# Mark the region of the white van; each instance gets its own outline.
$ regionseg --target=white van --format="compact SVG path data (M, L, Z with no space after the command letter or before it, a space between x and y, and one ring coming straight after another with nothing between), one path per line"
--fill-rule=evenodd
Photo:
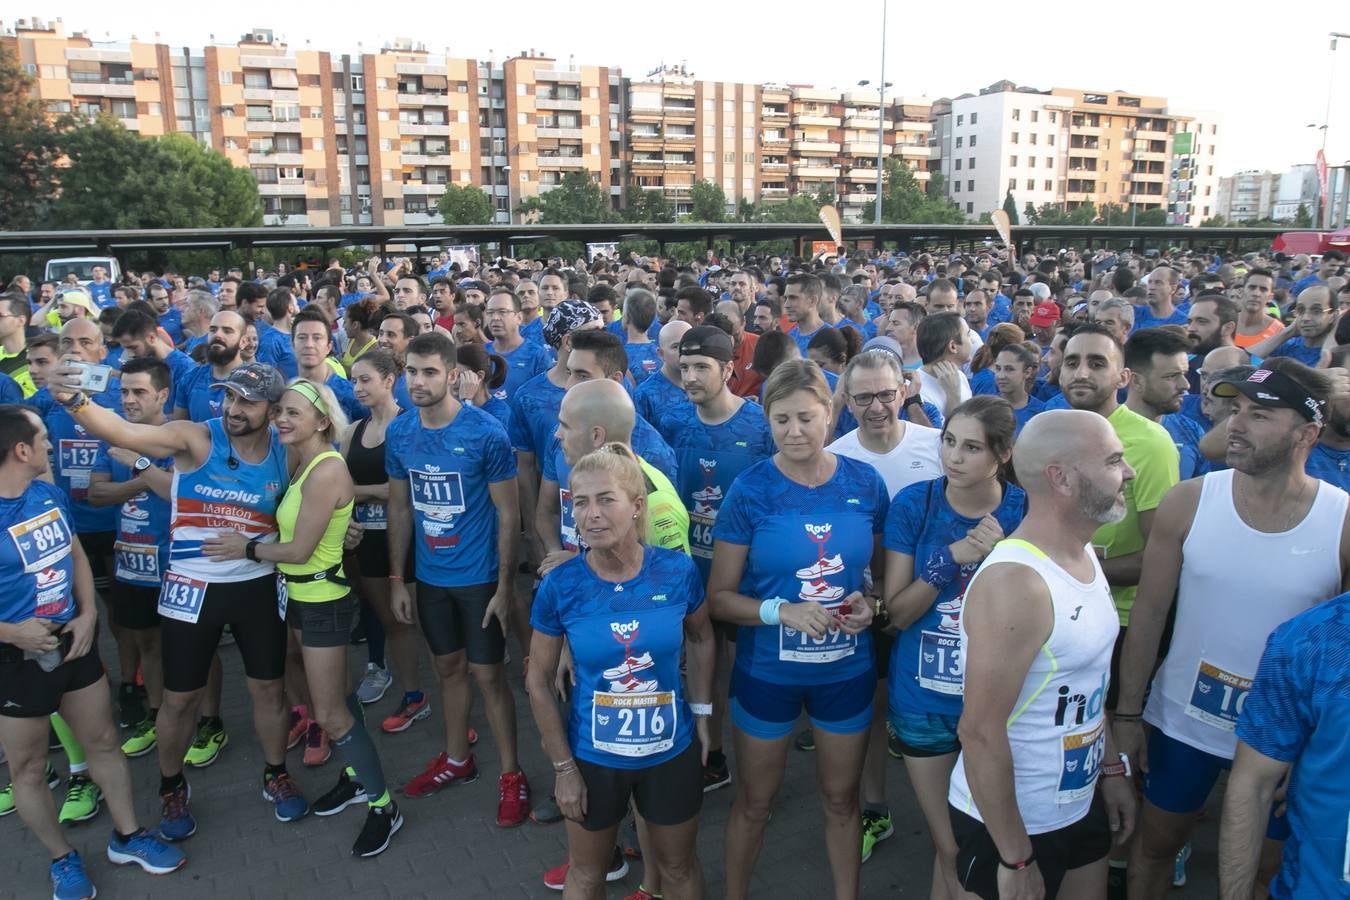
M43 281L64 282L68 275L75 274L81 285L88 285L92 280L92 271L94 267L101 267L106 271L108 279L115 284L121 283L122 273L118 260L113 257L82 257L78 258L64 258L47 260Z

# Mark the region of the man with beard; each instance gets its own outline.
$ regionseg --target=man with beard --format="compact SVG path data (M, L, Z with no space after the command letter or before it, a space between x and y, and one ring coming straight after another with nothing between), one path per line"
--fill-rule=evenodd
M1334 331L1338 316L1337 298L1327 285L1313 285L1300 293L1295 304L1293 321L1277 334L1252 345L1249 349L1251 354L1259 359L1290 357L1310 367L1316 366L1326 345L1334 343Z
M1119 628L1102 565L1084 546L1127 515L1129 485L1134 474L1120 440L1101 419L1081 411L1048 411L1030 420L1015 445L1013 463L1028 497L1028 513L1011 536L995 545L968 584L960 623L965 702L959 725L962 750L952 775L948 796L963 888L982 897L1105 897L1108 853L1128 840L1134 825L1135 801L1128 768L1119 761L1105 718L1104 699L1112 648ZM1067 359L1119 357L1120 351L1106 334L1091 333L1071 338L1064 370L1075 371ZM1104 401L1114 402L1114 386L1106 387Z
M208 372L193 394L223 393L222 416L204 421L176 421L161 425L133 424L91 402L72 385L73 368L59 368L52 373L52 394L79 426L93 437L153 459L172 457L177 474L173 483L169 565L159 603L164 692L156 723L161 779L161 835L172 842L187 839L198 827L189 810L189 788L183 776L184 757L194 737L193 717L202 700L223 630L228 624L240 649L264 763L261 779L262 793L280 822L297 821L309 807L285 769L288 723L283 681L287 642L286 625L278 615L277 583L273 564L256 560L256 543L276 540L276 510L289 479L285 450L269 421L285 387L280 373L264 364L234 366L219 380ZM238 531L251 541L246 559L225 561L207 557L201 546L225 527ZM242 321L236 313L218 313L212 329L233 325L242 330ZM219 359L229 346L212 335L212 348Z
M1136 475L1125 488L1125 515L1099 527L1091 539L1111 588L1119 616L1121 640L1127 631L1146 540L1163 497L1179 481L1179 455L1171 437L1163 427L1117 402L1117 391L1128 384L1130 372L1125 366L1123 350L1108 329L1094 322L1080 326L1067 341L1059 380L1071 408L1095 413L1108 421L1124 449L1125 462ZM1119 655L1119 640L1112 658L1112 677L1105 707L1111 711L1115 706L1115 693L1118 682L1115 671Z
M244 335L246 321L238 312L222 311L212 316L206 348L206 362L185 373L177 385L173 416L174 420L188 420L201 423L221 416L225 390L214 385L222 384L229 374L241 365L240 350Z
M1130 859L1130 900L1165 897L1175 861L1222 770L1229 768L1236 749L1235 728L1268 636L1279 624L1350 587L1350 528L1346 528L1350 499L1343 490L1306 474L1305 465L1322 432L1332 385L1327 375L1288 359L1270 360L1242 381L1222 381L1213 386L1217 396L1231 398L1235 409L1226 424L1228 469L1180 485L1162 502L1146 556L1120 669L1121 689L1113 726L1120 746L1140 769L1147 765L1139 836ZM1288 823L1276 816L1266 826L1267 843L1288 838ZM1169 648L1159 667L1160 644L1174 601L1176 614ZM1146 737L1143 720L1153 727Z
M1125 406L1149 420L1161 424L1172 438L1179 453L1179 477L1183 481L1208 471L1208 463L1198 447L1205 432L1196 421L1179 413L1183 397L1187 393L1188 341L1169 326L1136 330L1124 344L1125 364L1131 375ZM1209 302L1193 306L1192 315L1196 307L1209 306Z
M1325 410L1326 426L1317 445L1310 451L1305 469L1308 475L1319 478L1344 490L1350 491L1350 397L1337 396L1330 399ZM1331 367L1343 369L1350 365L1350 346L1336 348L1331 355Z
M1197 393L1200 389L1199 369L1208 353L1220 347L1234 347L1233 340L1241 310L1237 304L1223 294L1217 293L1204 293L1194 300L1188 313L1187 336L1189 340L1191 357L1188 366L1187 379L1190 391Z

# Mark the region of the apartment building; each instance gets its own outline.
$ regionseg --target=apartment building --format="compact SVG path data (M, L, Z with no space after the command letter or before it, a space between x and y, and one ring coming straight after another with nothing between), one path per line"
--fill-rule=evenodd
M1198 118L1169 110L1166 98L1062 88L1040 91L1005 81L941 104L941 167L949 196L971 219L1000 207L1011 192L1018 209L1049 204L1071 210L1089 201L1098 207L1113 203L1136 211L1164 209L1176 224L1198 224L1215 192L1218 121L1213 115Z

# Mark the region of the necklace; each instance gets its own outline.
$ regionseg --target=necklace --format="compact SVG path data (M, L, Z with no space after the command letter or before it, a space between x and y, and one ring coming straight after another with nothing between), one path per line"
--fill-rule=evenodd
M1276 533L1288 532L1293 526L1302 504L1302 497L1305 489L1300 485L1298 493L1290 503L1290 510L1283 526ZM1246 478L1238 481L1238 497L1247 514L1246 519L1250 521L1257 518L1252 507L1251 501L1247 495Z

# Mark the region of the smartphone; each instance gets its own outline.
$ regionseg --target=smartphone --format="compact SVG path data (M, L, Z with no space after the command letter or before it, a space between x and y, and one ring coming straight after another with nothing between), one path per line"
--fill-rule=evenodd
M80 390L92 393L99 393L107 390L112 376L112 369L109 365L87 363L80 361L68 361L66 365L80 371L80 378L78 384Z

